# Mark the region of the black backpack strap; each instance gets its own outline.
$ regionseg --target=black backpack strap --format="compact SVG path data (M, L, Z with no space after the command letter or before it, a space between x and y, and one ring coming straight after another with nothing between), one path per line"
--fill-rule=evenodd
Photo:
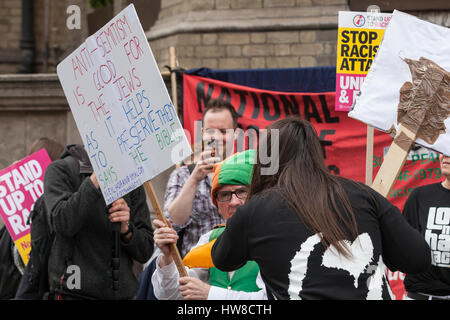
M51 249L53 236L51 231L52 229L48 222L49 218L46 211L43 195L41 195L36 201L28 219L31 220L31 228L30 232L31 240L31 247L30 258L26 266L21 280L16 292L15 299L22 300L40 300L49 289L47 269L48 271L48 259Z
M35 202L33 207L33 211L32 209L29 216L28 216L26 224L29 225L31 224L33 220L39 213L39 209L38 209L41 205L45 205L43 201L43 195L41 195Z

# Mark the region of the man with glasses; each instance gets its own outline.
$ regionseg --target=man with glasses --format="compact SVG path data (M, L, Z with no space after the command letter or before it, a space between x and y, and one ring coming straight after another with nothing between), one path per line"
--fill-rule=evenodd
M202 137L204 145L200 160L191 171L188 166L180 167L172 172L167 184L163 211L175 229L182 236L180 253L182 257L197 243L200 236L210 230L213 226L223 223L223 219L211 201L211 177L213 165L218 162L233 154L235 132L238 116L233 106L228 102L216 99L208 102L203 113Z
M169 245L176 242L178 237L173 229L165 226L161 220L154 220L155 230L154 234L155 244L161 249L162 253L156 260L156 269L152 277L152 281L155 296L159 299L215 300L260 300L267 299L266 289L259 272L259 267L254 261L250 261L240 268L230 273L221 271L214 267L211 258L211 249L215 239L226 229L224 224L217 226L212 230L201 236L196 246L183 258L183 262L187 267L188 277L180 278L170 253ZM229 219L236 211L238 207L245 203L252 174L255 155L255 150L249 150L235 154L220 163L214 165L214 175L212 179L212 188L211 193L212 201L225 221Z

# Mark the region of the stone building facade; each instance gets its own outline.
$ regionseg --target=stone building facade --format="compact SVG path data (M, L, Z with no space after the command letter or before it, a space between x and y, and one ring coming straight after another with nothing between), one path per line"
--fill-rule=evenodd
M31 16L34 51L34 65L33 72L38 73L54 73L58 62L77 47L88 35L87 15L92 9L89 7L88 0L30 0L32 3L32 12ZM19 0L2 0L0 3L0 31L2 35L0 42L0 74L18 73L21 68L22 15L22 9L23 1ZM72 29L67 29L67 19L70 17L71 11L67 12L70 5L76 5L80 10L80 28Z
M0 75L0 130L2 137L0 141L0 168L6 167L15 161L24 157L34 140L44 136L54 139L63 144L82 142L73 118L68 109L67 102L56 74L41 74L19 75L13 75Z
M187 69L203 66L218 69L310 67L315 66L334 65L336 60L337 14L338 10L348 10L347 0L198 0L191 1L167 0L162 2L161 11L156 23L147 33L150 45L160 66L168 64L169 57L166 48L173 45L176 49L176 55L180 66Z
M161 69L169 63L168 46L176 47L176 56L180 67L186 69L205 67L216 69L240 69L305 67L320 66L332 66L336 64L336 48L338 17L337 13L342 10L365 11L370 4L379 2L383 12L392 12L394 8L408 12L428 21L450 27L450 3L446 1L434 0L426 2L414 0L410 1L394 0L390 1L320 0L162 0L158 20L146 34L155 57Z
M30 0L32 5L31 15L31 22L33 58L32 74L21 74L23 69L22 60L23 35L22 30L23 26L22 21L24 0L1 0L0 5L0 31L3 35L0 39L0 133L3 137L0 141L0 168L4 168L16 160L23 158L34 139L45 136L56 140L64 145L70 143L77 143L81 141L65 97L55 72L57 63L78 46L87 35L86 15L80 14L80 28L69 30L65 22L69 16L66 9L71 5L77 5L81 12L87 12L88 0Z
M17 64L19 63L20 51L21 23L21 2L13 0L5 0L0 2L0 33L2 36L0 39L0 73L14 73L18 71Z

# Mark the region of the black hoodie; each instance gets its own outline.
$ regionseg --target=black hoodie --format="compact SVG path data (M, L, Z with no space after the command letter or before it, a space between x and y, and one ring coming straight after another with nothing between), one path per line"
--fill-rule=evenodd
M46 170L44 180L44 197L51 224L56 234L49 260L49 279L51 292L64 291L63 297L82 297L98 299L114 299L112 273L113 238L112 225L107 216L107 207L100 190L95 187L89 177L92 172L92 168L87 153L81 145L68 145L59 159L53 162ZM132 299L136 294L138 282L132 270L133 259L141 263L146 263L154 251L153 232L150 221L150 213L146 202L145 189L141 186L123 197L130 208L130 223L133 228L133 233L131 238L128 242L120 241L120 282L119 299ZM69 162L61 159L69 156L75 157L74 168L70 167Z

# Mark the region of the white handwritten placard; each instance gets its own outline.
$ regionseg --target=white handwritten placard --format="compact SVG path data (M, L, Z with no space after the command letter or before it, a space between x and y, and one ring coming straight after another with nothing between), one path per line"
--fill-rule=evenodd
M173 165L189 156L192 152L166 88L133 5L131 4L88 39L57 66L57 73L68 101L86 150L88 153L107 205L128 193Z

